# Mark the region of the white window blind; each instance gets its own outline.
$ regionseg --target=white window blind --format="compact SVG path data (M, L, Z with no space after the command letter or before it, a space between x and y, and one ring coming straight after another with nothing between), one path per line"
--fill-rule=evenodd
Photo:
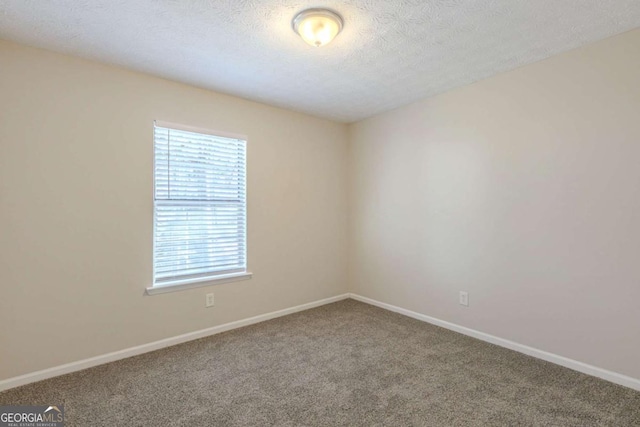
M246 272L246 140L174 128L156 122L154 129L155 162L154 233L154 286L187 280L196 281L233 273Z

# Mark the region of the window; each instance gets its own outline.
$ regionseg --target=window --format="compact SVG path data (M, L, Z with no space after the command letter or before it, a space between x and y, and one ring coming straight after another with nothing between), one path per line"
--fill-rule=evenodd
M229 137L181 126L156 122L154 126L154 242L153 262L154 272L154 289L170 286L185 285L220 279L247 278L246 264L246 142L244 138Z

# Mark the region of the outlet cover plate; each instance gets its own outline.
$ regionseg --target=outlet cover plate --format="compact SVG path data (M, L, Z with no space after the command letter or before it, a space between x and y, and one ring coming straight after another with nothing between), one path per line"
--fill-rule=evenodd
M468 293L464 291L460 291L459 296L459 301L460 305L466 306L470 306L469 305Z
M210 307L214 306L214 294L212 293L208 293L210 294L206 294L206 298L205 305L206 307Z

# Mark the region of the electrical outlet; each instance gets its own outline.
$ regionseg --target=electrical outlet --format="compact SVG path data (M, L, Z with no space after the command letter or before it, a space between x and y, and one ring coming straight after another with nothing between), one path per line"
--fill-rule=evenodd
M468 293L464 291L460 291L459 296L459 304L465 306L469 306L469 304Z
M206 294L206 300L205 305L206 307L210 307L214 306L214 294L212 293L208 293L210 294Z

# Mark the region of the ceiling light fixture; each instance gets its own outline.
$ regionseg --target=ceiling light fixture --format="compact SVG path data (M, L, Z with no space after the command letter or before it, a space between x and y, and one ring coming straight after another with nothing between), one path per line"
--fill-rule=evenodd
M328 9L319 9L315 8L305 10L299 13L293 18L292 25L295 32L299 34L302 39L310 45L316 47L320 47L327 44L332 41L335 37L342 29L343 25L343 21L340 15Z

